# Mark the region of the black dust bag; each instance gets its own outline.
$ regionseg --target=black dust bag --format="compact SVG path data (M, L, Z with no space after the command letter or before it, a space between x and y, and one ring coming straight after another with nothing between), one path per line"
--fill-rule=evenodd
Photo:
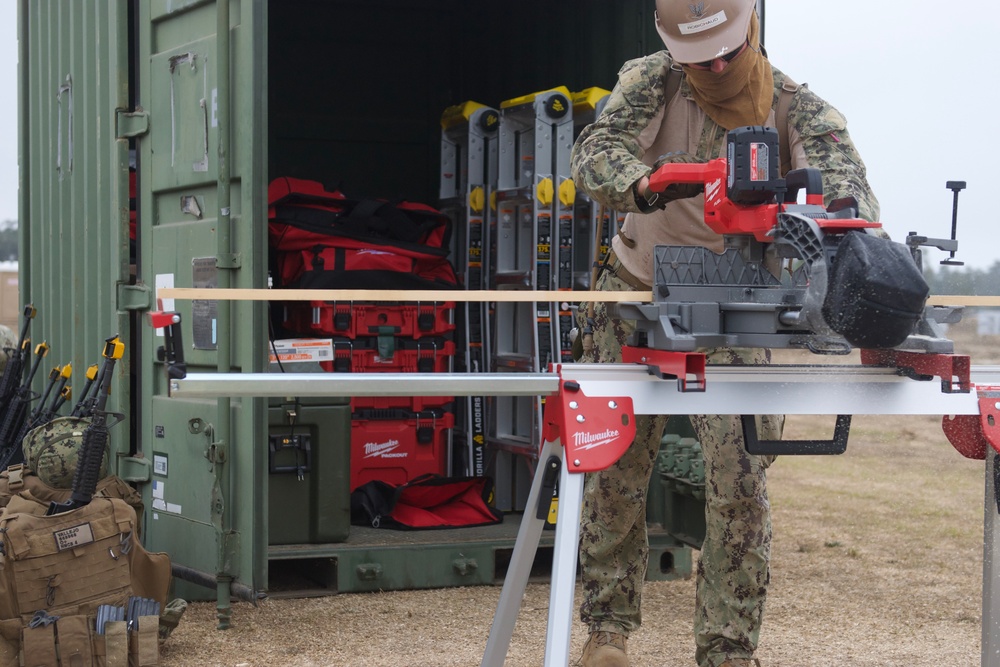
M856 348L880 349L899 346L913 331L922 314L929 291L929 287L907 248L902 244L864 233L848 232L840 243L830 268L827 293L823 303L822 314L828 325Z

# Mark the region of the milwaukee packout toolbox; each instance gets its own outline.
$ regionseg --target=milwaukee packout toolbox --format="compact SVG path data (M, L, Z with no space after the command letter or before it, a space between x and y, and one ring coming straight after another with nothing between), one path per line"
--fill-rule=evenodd
M411 397L401 396L373 396L369 397L353 397L349 400L353 414L362 411L371 411L375 410L386 411L401 409L416 413L437 409L453 413L455 408L453 396L442 396L438 397L422 396Z
M370 409L353 410L351 426L350 487L352 491L359 486L373 480L379 480L394 485L401 485L421 475L429 473L440 475L448 475L448 452L455 415L441 408L424 410L417 412L402 408L384 409Z
M455 342L439 337L427 337L418 339L400 338L393 336L370 336L356 339L333 338L334 360L319 363L323 369L332 372L353 372L357 373L390 372L403 373L408 372L441 373L450 371L455 352Z
M424 302L401 304L342 301L313 301L306 303L288 302L285 311L285 326L289 329L306 335L346 337L354 340L363 337L388 334L416 339L429 336L439 337L449 334L455 330L454 318L455 302Z

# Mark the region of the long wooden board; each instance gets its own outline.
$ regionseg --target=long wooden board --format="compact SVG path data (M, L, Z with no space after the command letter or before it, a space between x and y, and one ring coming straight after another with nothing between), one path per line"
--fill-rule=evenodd
M159 288L156 295L159 298L190 300L314 301L411 301L502 302L567 301L572 303L586 301L615 302L652 302L652 291L609 291L553 290L540 291L518 290L357 290L251 289L163 288ZM1000 296L979 296L933 295L928 299L928 305L979 307L1000 307Z

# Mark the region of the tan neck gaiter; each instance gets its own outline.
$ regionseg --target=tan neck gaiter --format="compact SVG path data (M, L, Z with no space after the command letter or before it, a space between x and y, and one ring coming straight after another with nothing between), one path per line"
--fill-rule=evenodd
M759 47L759 24L755 13L751 18L749 33L749 47L728 63L724 70L719 73L687 67L683 67L696 102L716 123L728 130L749 125L763 125L767 120L773 99L773 76L771 66Z

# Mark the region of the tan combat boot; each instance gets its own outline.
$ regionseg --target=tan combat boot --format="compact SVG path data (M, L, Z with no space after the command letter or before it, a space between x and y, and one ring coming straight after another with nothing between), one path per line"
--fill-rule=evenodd
M629 662L626 653L626 636L622 634L609 632L592 632L585 646L579 663L580 667L629 667Z
M719 666L722 667L761 667L761 664L759 660L755 658L751 659L743 658L734 658L726 661Z

